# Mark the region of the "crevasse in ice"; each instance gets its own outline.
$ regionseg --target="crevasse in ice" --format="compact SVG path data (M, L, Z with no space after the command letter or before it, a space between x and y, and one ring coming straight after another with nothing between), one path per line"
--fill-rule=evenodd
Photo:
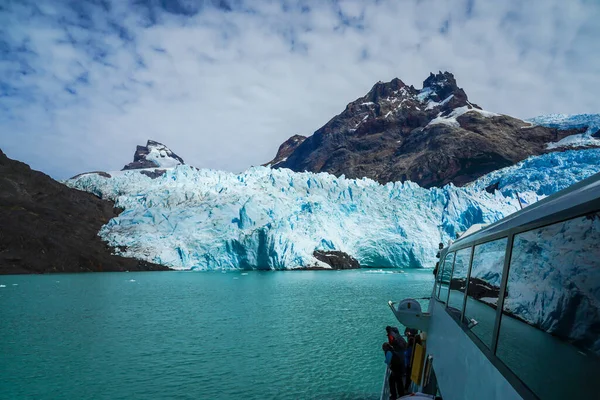
M66 182L71 186L114 201L125 210L101 229L99 234L121 254L162 264L178 269L288 269L317 265L327 267L313 257L314 250L341 250L353 256L364 266L383 267L433 267L436 261L435 254L440 241L446 242L475 223L490 223L520 209L516 194L526 205L600 171L600 150L592 149L549 154L531 158L515 166L494 172L463 188L449 185L443 188L424 189L411 182L381 185L369 179L347 179L323 173L296 173L285 169L275 170L258 166L240 174L211 170L200 170L183 164L167 170L163 176L153 179L136 171L118 172L109 179L96 174L86 174ZM498 191L490 195L484 188L498 182Z

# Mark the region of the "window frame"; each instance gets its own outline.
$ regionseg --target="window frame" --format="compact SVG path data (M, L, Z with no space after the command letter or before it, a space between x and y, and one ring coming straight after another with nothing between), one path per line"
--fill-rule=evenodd
M456 252L471 247L471 257L467 277L467 282L465 294L463 302L463 307L461 313L461 318L458 322L465 327L469 324L465 320L466 302L467 304L468 293L474 258L474 251L476 247L489 243L505 239L507 240L504 257L499 293L498 304L502 301L503 304L505 289L504 274L506 270L506 262L509 252L509 247L512 251L512 238L509 236L503 236L490 240L484 241L456 250ZM470 335L472 339L476 339L478 346L491 350L494 357L497 344L497 337L499 333L499 322L498 309L497 305L494 326L492 333L492 337L491 346L489 347L475 334L471 330L467 328L467 331Z
M458 321L453 313L449 313L457 322L462 323L464 322L464 313L466 305L466 299L468 291L468 287L470 276L473 259L474 253L474 246L467 246L452 252L454 253L453 263L453 267L452 272L450 276L449 288L448 293L448 300L445 308L448 308L449 306L450 285L454 276L455 269L456 263L456 254L460 251L466 249L470 249L470 255L467 270L464 296L463 297L462 305L460 309L460 316Z
M515 238L516 236L536 230L541 229L555 225L561 224L593 214L597 214L600 215L600 209L597 209L566 218L541 225L535 226L525 230L520 230L513 232L510 236L510 242L508 247L510 247L510 259L504 261L508 261L508 266L505 265L506 276L502 278L502 283L500 297L499 299L496 317L496 322L494 330L493 347L493 357L497 359L507 370L519 380L521 384L528 388L526 389L532 393L534 392L527 387L525 383L521 381L517 374L504 363L497 354L497 350L502 320L504 316L504 302L506 297L511 264ZM542 333L553 336L549 333L541 330ZM539 399L534 393L534 398ZM520 321L521 323L526 324L526 322Z
M438 276L436 277L436 281L438 286L436 290L436 300L443 304L447 307L447 304L449 296L449 291L450 283L454 269L454 265L456 257L456 251L451 252L445 252L443 256L444 256L443 261L442 268L438 270ZM445 300L440 298L443 274L446 267L446 259L450 254L452 257L450 276L450 280L448 283L448 293Z

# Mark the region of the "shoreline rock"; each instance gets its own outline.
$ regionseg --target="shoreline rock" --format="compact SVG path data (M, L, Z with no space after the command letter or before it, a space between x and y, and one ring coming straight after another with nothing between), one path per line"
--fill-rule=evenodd
M331 270L337 270L358 269L361 267L359 262L354 258L346 253L339 251L328 251L314 250L313 256L318 260L331 266ZM314 270L322 269L326 270L326 268L315 266L313 267L308 267L308 269L316 269Z

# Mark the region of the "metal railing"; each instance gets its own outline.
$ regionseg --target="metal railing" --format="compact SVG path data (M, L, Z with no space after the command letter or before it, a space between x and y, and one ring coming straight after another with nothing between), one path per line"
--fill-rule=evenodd
M380 400L389 400L390 394L389 386L388 382L390 373L391 373L390 369L386 366L382 388Z

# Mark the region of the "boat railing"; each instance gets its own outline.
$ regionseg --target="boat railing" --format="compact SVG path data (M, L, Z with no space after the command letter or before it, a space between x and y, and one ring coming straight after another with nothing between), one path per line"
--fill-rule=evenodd
M382 387L380 400L389 400L390 395L389 384L388 385L389 377L391 372L389 368L389 367L386 366Z

